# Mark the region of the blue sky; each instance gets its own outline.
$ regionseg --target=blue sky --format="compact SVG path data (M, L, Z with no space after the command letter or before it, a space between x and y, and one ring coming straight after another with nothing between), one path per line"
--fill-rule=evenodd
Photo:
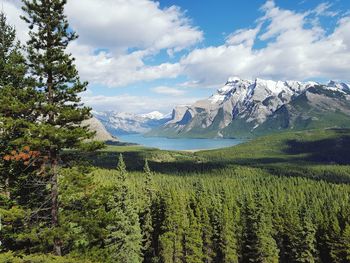
M199 99L207 97L224 84L229 76L253 79L257 77L278 80L314 80L323 82L332 79L350 82L349 70L350 66L350 0L325 1L309 0L288 1L284 0L236 0L208 0L204 1L174 0L89 0L79 1L69 0L65 11L72 27L81 37L69 46L69 50L76 58L76 63L82 78L90 82L88 91L82 95L85 102L97 110L110 110L143 113L155 110L167 113L177 104L189 104ZM16 25L19 38L24 42L27 38L27 28L18 18L20 12L20 0L2 0L10 22Z

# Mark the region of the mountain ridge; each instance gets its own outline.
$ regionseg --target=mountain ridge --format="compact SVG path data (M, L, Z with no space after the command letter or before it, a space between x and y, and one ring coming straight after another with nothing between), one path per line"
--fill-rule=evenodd
M95 134L92 140L107 142L117 142L118 140L119 139L114 136L113 136L108 132L104 126L97 118L93 117L91 118L83 121L82 124L84 126L88 126L89 130L95 132Z
M345 118L350 117L350 85L342 82L330 81L326 84L321 84L316 82L286 81L280 81L266 80L258 78L254 80L246 80L231 76L223 87L207 99L198 101L189 106L176 107L173 112L171 120L148 133L149 136L184 137L227 137L246 138L287 129L303 129L300 124L304 118L309 121L309 125L304 124L304 128L312 127L335 126L339 127L350 126L350 122ZM280 123L284 121L285 125L275 125L274 119L281 118ZM309 108L308 115L304 113L304 107ZM287 111L286 115L281 115L282 108ZM297 105L298 101L304 106ZM330 120L332 115L335 122ZM327 120L323 122L323 115Z
M111 111L100 111L102 112L93 111L94 117L98 119L104 126L108 132L115 136L119 136L128 134L145 133L150 131L154 128L163 125L171 119L171 116L163 114L157 111L153 111L149 113L143 114L139 114L123 112Z

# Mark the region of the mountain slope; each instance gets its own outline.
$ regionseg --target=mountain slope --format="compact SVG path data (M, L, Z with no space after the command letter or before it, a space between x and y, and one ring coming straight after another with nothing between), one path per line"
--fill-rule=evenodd
M350 90L346 91L331 89L326 86L319 85L310 88L294 100L280 108L261 125L255 131L256 134L264 134L275 131L282 130L301 130L314 129L326 127L350 127L350 102L349 98L350 94Z
M93 140L102 141L117 141L117 138L113 136L106 130L104 126L97 118L93 117L89 119L82 122L82 125L88 125L90 130L96 132L95 136L94 136Z
M149 131L153 128L158 127L166 123L171 119L169 116L165 116L161 113L156 111L145 114L138 114L119 112L110 111L98 112L94 111L93 114L104 126L110 134L118 136L127 134L144 133Z
M283 81L275 81L259 79L253 81L240 79L235 77L229 79L226 84L208 99L199 101L193 105L174 110L173 119L159 128L152 131L148 135L174 137L234 137L245 138L282 130L301 130L310 128L333 127L350 127L350 89L349 85L332 81L325 86L314 82Z

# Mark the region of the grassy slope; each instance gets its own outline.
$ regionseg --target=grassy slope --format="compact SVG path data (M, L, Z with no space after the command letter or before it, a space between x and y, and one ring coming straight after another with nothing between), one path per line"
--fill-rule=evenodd
M249 142L233 147L217 150L198 152L197 155L210 161L227 165L237 165L262 168L272 174L284 176L302 176L339 182L350 182L350 129L323 129L317 130L298 132L287 132L261 137Z
M235 167L260 168L271 174L281 176L294 176L307 177L317 179L322 179L334 182L345 182L350 183L350 129L325 129L299 132L287 132L261 137L237 146L215 150L204 151L193 153L170 151L162 151L157 149L145 148L138 146L111 146L97 154L93 156L94 164L104 168L115 168L117 157L119 153L123 153L127 165L130 170L137 171L141 171L146 157L149 161L151 166L154 171L168 174L207 173L215 170Z

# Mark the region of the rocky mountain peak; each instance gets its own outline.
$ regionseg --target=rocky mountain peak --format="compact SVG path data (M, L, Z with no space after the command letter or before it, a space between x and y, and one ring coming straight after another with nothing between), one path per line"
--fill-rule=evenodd
M298 107L293 111L300 111L302 107L319 108L323 111L328 107L332 110L337 107L343 111L348 106L344 105L344 100L350 100L350 85L341 82L331 81L327 84L322 84L315 82L305 82L289 80L285 81L277 81L258 78L251 80L243 79L235 76L229 78L224 86L220 87L214 94L207 99L201 100L190 106L175 108L172 115L172 119L163 126L166 131L166 136L170 136L173 129L175 137L181 134L186 134L202 136L209 136L214 137L219 135L230 129L233 135L238 134L233 129L243 130L249 133L256 129L271 119L280 109ZM301 104L302 99L301 94L306 94L309 89L313 94L317 93L317 96L303 96L308 100L318 100L316 101L305 101Z

